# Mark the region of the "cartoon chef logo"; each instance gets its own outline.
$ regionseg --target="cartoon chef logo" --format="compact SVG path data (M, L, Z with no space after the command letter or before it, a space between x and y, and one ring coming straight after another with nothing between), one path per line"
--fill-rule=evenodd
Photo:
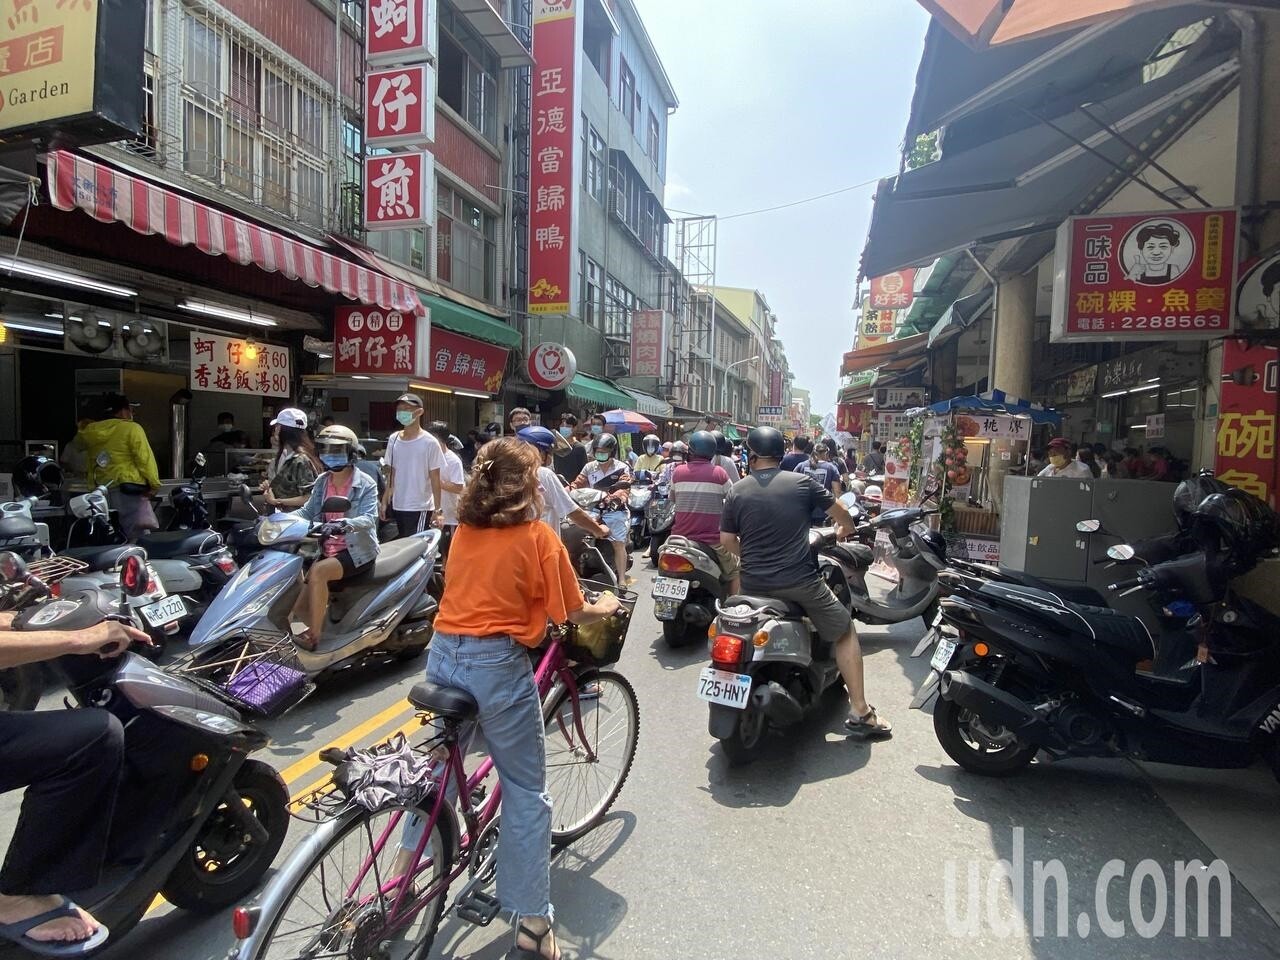
M1195 242L1190 232L1180 223L1168 219L1154 218L1137 223L1126 235L1120 247L1121 264L1129 281L1150 286L1160 286L1175 282L1188 268L1195 258Z

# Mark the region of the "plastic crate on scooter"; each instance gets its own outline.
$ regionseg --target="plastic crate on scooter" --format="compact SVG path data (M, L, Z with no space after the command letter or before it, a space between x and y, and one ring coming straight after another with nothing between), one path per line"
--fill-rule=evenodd
M569 623L565 641L565 652L570 660L587 666L604 667L612 665L620 659L638 596L635 592L613 587L602 581L584 579L580 581L584 592L597 593L611 592L617 596L626 616L615 616L599 622L583 626Z

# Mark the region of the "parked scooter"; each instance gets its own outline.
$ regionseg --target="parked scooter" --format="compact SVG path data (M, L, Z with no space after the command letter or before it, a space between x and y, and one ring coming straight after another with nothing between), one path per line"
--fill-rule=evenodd
M723 576L718 556L712 547L678 535L672 535L667 538L661 549L657 562L659 574L654 581L652 591L655 615L662 624L664 641L670 648L679 648L704 640L718 604L725 600L730 584Z
M138 923L159 895L178 908L212 914L240 900L257 886L279 850L288 828L288 789L274 768L247 756L266 745L269 739L221 702L130 652L107 661L97 656L66 656L57 661L72 697L81 707L99 707L114 713L125 729L125 755L115 812L91 811L112 817L108 858L99 887L75 893L77 902L111 930L107 946L116 944ZM89 590L30 606L15 621L14 630L79 630L109 619L129 619L126 597L149 586L140 554L134 553L122 563L117 590ZM24 563L11 553L0 564L29 587Z
M370 659L411 658L424 652L430 641L438 605L427 590L442 534L434 529L383 545L371 571L332 587L327 621L318 649L310 652L296 645L290 615L304 586L305 571L322 553L328 527L290 514L273 514L258 521L258 539L266 549L239 570L201 618L191 635L192 652L172 667L176 673L193 679L242 708L277 716L307 697L319 677ZM351 503L344 497L329 497L323 505L323 513L345 514Z
M569 554L573 567L581 578L605 583L616 589L621 581L614 567L613 549L608 547L602 550L596 537L574 524L566 521L561 525L561 537ZM570 499L597 521L601 521L603 503L607 496L604 491L588 488L569 490Z
M629 538L631 549L642 550L648 545L650 534L647 523L646 509L653 496L653 478L647 471L639 471L634 475L628 495L629 523Z

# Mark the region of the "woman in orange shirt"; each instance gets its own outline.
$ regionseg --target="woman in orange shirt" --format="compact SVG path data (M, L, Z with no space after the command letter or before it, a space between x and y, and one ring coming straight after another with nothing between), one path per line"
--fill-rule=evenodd
M532 960L558 960L560 952L551 929L553 910L550 900L551 797L547 794L542 710L527 649L541 644L549 622L591 623L614 614L621 605L610 595L586 604L568 555L557 533L538 520L542 512L538 482L539 450L513 437L487 443L477 454L470 481L458 504L458 526L452 540L443 593L427 664L428 681L468 691L479 704L479 726L500 778L502 790L502 830L497 852L498 899L517 917L517 938L512 956Z

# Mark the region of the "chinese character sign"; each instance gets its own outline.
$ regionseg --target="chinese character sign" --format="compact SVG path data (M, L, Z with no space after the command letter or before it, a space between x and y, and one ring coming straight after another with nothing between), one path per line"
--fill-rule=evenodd
M434 157L426 152L408 152L366 157L364 161L364 178L365 227L370 230L401 229L409 227L433 225L434 211Z
M1277 375L1280 370L1280 349L1273 345L1251 344L1246 340L1229 339L1224 342L1215 470L1219 479L1242 489L1275 506L1277 481L1276 443L1276 424L1278 410Z
M863 431L863 417L870 410L865 404L855 403L839 403L837 407L837 430L859 438Z
M861 349L887 341L892 335L896 327L897 315L894 311L873 308L869 297L864 300L855 340L855 349Z
M1052 326L1053 340L1163 340L1171 338L1217 338L1233 329L1238 215L1233 208L1070 218L1059 228L1055 256Z
M429 64L370 71L365 77L365 147L389 147L429 143L434 137L435 97L435 72Z
M95 86L95 60L99 5L97 0L9 0L0 5L0 25L4 26L0 42L0 133L90 112L94 109Z
M406 63L428 60L436 54L435 46L437 7L436 0L369 0L365 33L366 55L369 64Z
M923 406L927 395L926 390L923 386L903 386L905 387L877 388L874 392L874 402L877 410L906 410Z
M338 308L335 313L334 332L334 372L340 374L383 375L404 377L429 375L430 325L429 318L373 306L353 305Z
M190 335L190 389L213 392L246 394L267 397L291 397L291 366L290 353L287 347L192 331Z
M568 313L572 299L573 272L577 257L577 244L573 236L573 204L577 189L574 166L578 112L575 106L574 75L578 38L578 0L534 0L533 49L536 65L533 69L529 238L529 313L534 314Z
M757 407L757 423L763 425L778 425L782 424L785 418L785 411L784 407L776 405L770 405Z
M770 368L769 395L769 402L773 405L782 404L783 382L782 371L780 367Z
M873 308L879 310L901 310L910 307L914 299L915 267L904 270L892 272L872 279L870 283L870 303Z
M664 346L665 316L662 310L638 310L633 313L631 343L630 376L661 378L665 353Z
M425 375L432 383L480 393L495 394L500 392L505 373L509 351L505 348L441 329L435 329L432 334L429 371Z

